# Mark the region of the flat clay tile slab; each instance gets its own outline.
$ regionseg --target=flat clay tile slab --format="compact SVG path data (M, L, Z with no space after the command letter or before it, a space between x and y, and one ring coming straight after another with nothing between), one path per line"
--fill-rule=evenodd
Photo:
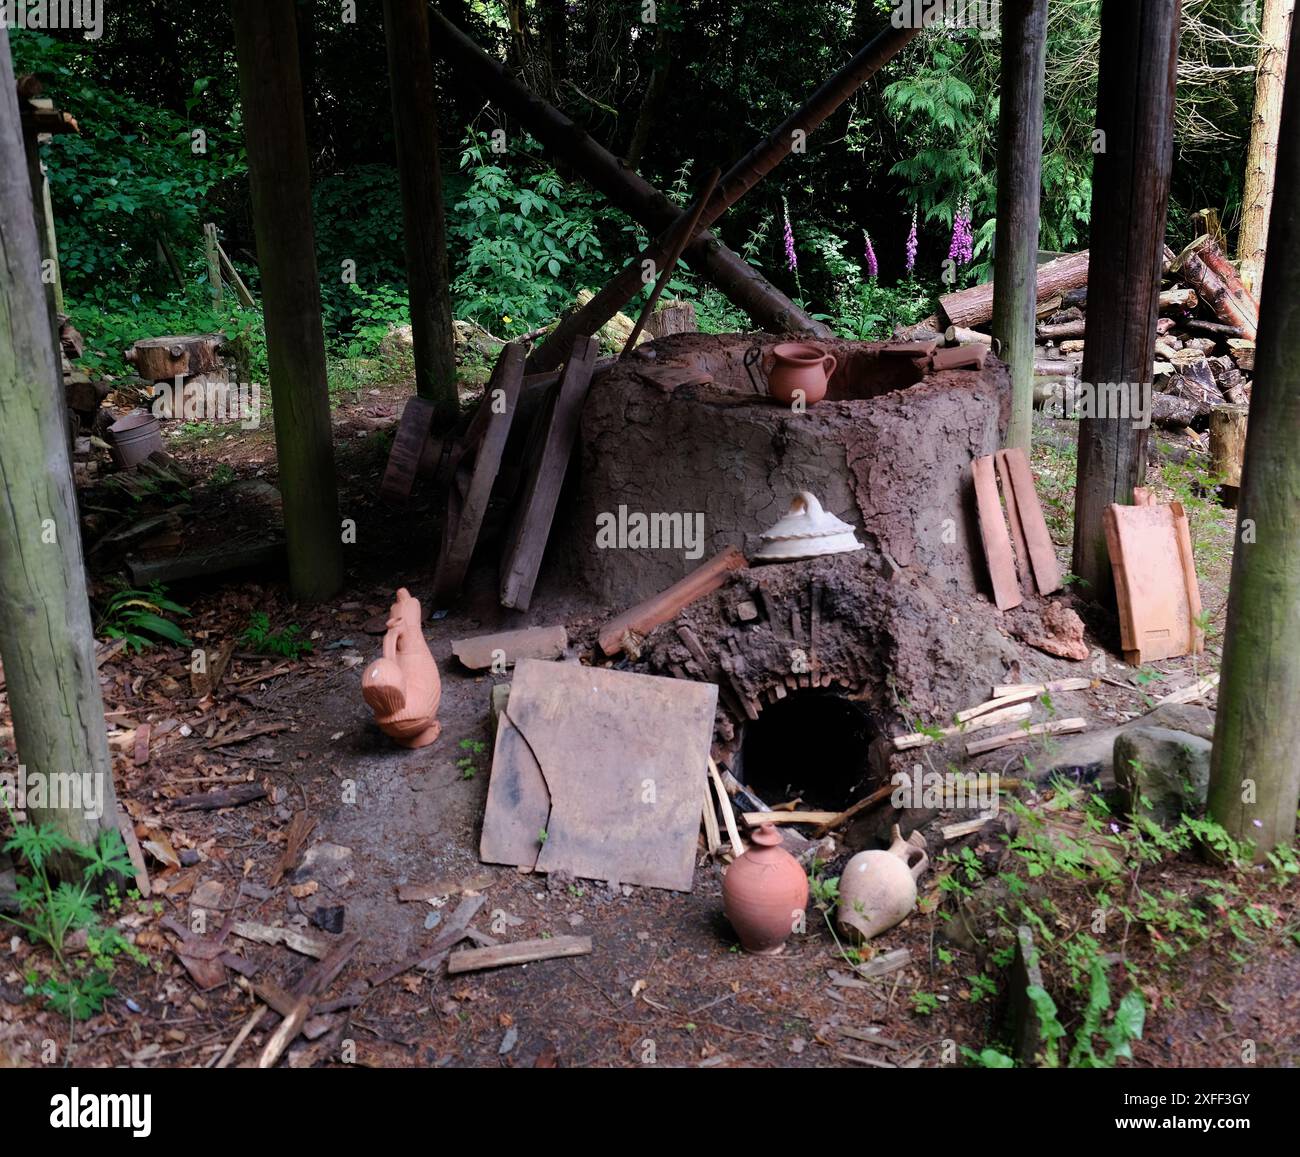
M480 848L482 860L606 881L691 891L718 689L709 684L522 658L517 664L509 701L498 730Z
M1164 505L1123 506L1113 503L1104 513L1104 523L1115 582L1124 654L1128 663L1139 666L1153 661L1200 652L1204 649L1204 635L1195 622L1201 613L1201 601L1193 560L1189 524L1183 507L1177 502Z

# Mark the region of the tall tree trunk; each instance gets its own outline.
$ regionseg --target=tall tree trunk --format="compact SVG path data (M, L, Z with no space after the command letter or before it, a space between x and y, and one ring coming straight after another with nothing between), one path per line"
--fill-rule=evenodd
M437 116L438 102L429 43L426 0L383 0L398 165L402 194L408 291L418 395L435 403L435 421L442 426L453 424L459 413L439 151Z
M58 378L58 360L46 313L46 296L40 273L40 248L6 29L0 21L0 322L0 593L0 645L19 758L28 776L60 777L79 772L98 798L98 808L64 809L28 804L28 816L36 823L52 825L82 843L94 842L99 832L116 826L118 812L105 729L68 443L65 436L63 393L51 387Z
M1238 254L1243 285L1258 299L1263 275L1282 109L1284 80L1287 70L1288 47L1296 0L1264 0L1252 129L1248 151L1243 200L1243 217L1239 235Z
M342 584L342 537L338 509L330 409L311 208L310 181L297 54L294 0L232 0L240 85L263 304L291 589L296 597L319 601L335 593ZM368 255L356 254L359 265Z
M672 60L670 31L664 21L656 24L652 54L652 68L647 88L640 106L625 159L628 166L632 168L638 167L667 91Z
M1103 522L1104 511L1111 503L1131 504L1134 487L1144 480L1149 429L1138 428L1137 403L1150 394L1173 148L1175 86L1181 0L1104 0L1101 14L1096 153L1094 166L1087 326L1082 378L1113 411L1080 421L1072 570L1086 582L1086 594L1101 603L1113 603L1114 585Z
M1290 57L1268 245L1272 257L1265 271L1250 417L1238 511L1238 537L1233 559L1217 720L1212 755L1209 812L1235 839L1255 842L1259 860L1271 849L1293 842L1300 796L1300 563L1300 389L1300 350L1293 337L1300 329L1300 27L1291 28Z
M1048 0L1004 0L1002 11L1002 45L993 334L1001 341L1001 357L1011 368L1012 412L1006 445L1029 450L1032 431L1037 279Z

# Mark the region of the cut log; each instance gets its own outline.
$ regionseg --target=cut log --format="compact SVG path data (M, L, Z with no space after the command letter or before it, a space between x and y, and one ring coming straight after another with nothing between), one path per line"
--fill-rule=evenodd
M1236 273L1210 236L1206 235L1197 239L1180 254L1174 264L1174 268L1210 308L1223 324L1241 329L1243 337L1255 340L1258 324L1258 306L1242 284Z
M140 377L152 382L169 381L178 376L184 377L219 370L222 364L218 351L225 340L224 335L216 333L199 335L172 335L138 341L124 353L125 360L134 367Z
M954 346L978 342L991 346L993 342L993 336L977 330L958 326L949 326L944 333L945 343L950 346Z
M624 648L625 636L630 632L642 639L657 627L671 620L687 605L706 594L721 587L731 572L745 568L747 563L739 548L729 547L662 592L620 614L605 625L599 634L599 645L605 656L612 656Z
M1210 334L1222 338L1240 338L1244 336L1241 327L1234 325L1228 325L1218 322L1213 322L1195 318L1191 318L1183 323L1186 328L1198 333Z
M646 332L652 339L658 339L680 333L696 332L698 328L695 305L691 302L683 300L669 301L657 310L646 323Z
M1159 293L1159 308L1162 313L1178 310L1190 312L1198 306L1199 300L1195 291L1188 287L1176 287Z
M950 325L970 328L986 324L992 319L994 285L991 281L968 289L945 295L940 298L941 315L947 320L940 329ZM1089 263L1088 250L1053 260L1037 268L1037 300L1041 302L1087 284Z
M1241 481L1247 433L1249 409L1242 405L1219 405L1212 409L1209 416L1209 440L1211 461L1215 472L1223 478L1221 496L1228 500L1224 503L1234 508Z
M1037 334L1040 340L1059 342L1064 339L1084 339L1086 331L1086 321L1075 321L1056 325L1041 325L1037 327Z
M1254 373L1256 344L1253 340L1241 338L1229 338L1227 343L1231 356L1238 369L1246 373Z

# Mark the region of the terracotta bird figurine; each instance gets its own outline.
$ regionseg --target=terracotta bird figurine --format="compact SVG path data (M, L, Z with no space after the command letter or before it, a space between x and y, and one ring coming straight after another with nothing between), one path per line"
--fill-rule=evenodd
M379 727L400 745L410 748L426 746L438 738L441 727L435 718L442 694L438 669L422 633L420 603L404 588L397 590L396 600L391 608L383 644L383 656L369 664L362 678L362 696L374 713Z

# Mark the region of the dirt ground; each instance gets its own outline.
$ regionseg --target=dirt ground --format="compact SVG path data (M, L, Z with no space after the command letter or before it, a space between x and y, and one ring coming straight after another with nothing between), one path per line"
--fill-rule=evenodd
M315 1042L300 1040L286 1053L290 1065L459 1066L931 1066L962 1063L952 1042L978 1049L997 1036L1004 998L972 996L973 954L942 952L941 896L933 878L923 885L922 911L872 945L876 955L906 947L911 963L872 981L855 978L818 912L778 958L744 955L721 912L721 866L701 855L690 895L529 874L479 863L477 846L490 769L489 678L468 674L450 657L451 640L494 629L564 621L577 639L604 616L570 592L545 589L526 616L503 613L495 602L494 564L477 569L461 605L426 622L426 636L443 673L442 736L431 748L402 752L378 732L358 692L362 665L377 652L383 617L396 586L426 596L439 516L426 489L401 511L375 499L389 428L406 391L396 386L351 398L335 410L343 516L357 519L358 544L347 548L348 587L325 607L294 606L279 578L244 574L214 583L177 584L168 592L193 613L182 625L196 642L212 648L243 631L253 610L267 612L274 627L297 624L314 649L298 661L238 651L215 697L195 700L189 688L186 650L169 646L111 657L102 667L109 720L123 732L151 725L147 754L136 743L114 756L120 794L138 828L164 836L146 856L159 908L132 917L137 943L151 954L157 969L121 966L104 1012L74 1027L22 994L24 972L44 967L41 954L17 935L0 942L0 1063L38 1063L46 1039L76 1065L213 1066L258 1006L247 985L269 981L289 991L315 962L286 946L228 939L256 974L201 993L179 963L163 917L189 926L196 895L240 921L289 926L328 940L312 923L343 913L342 933L360 935L358 950L328 994L356 994L355 1007L334 1014ZM1300 952L1253 950L1238 962L1213 944L1186 956L1134 1052L1138 1066L1242 1064L1242 1037L1268 1042L1258 1063L1300 1064ZM274 502L249 503L243 482L276 480L268 422L265 430L224 439L202 432L173 438L168 449L200 477L192 498L211 534L275 515ZM422 953L459 903L484 894L474 927L500 941L577 934L593 938L591 955L457 976L414 968L372 989L366 981ZM1108 724L1142 711L1148 692L1114 663L1114 680L1070 699L1070 710ZM269 798L216 812L167 810L166 798L248 778L266 784ZM1035 461L1050 518L1067 480L1054 476L1068 452L1069 424L1060 423ZM271 885L296 813L314 820L302 866ZM1203 576L1205 604L1221 625L1228 568L1216 555ZM233 1063L254 1064L276 1018L254 1026ZM401 902L400 885L445 885L446 899ZM1190 660L1157 664L1169 688L1192 680ZM285 722L289 728L222 744L236 730ZM1069 673L1071 664L1036 656L1040 669ZM1217 665L1214 633L1198 674ZM1188 862L1170 870L1191 880L1205 869ZM918 1012L916 992L934 995L932 1012Z

